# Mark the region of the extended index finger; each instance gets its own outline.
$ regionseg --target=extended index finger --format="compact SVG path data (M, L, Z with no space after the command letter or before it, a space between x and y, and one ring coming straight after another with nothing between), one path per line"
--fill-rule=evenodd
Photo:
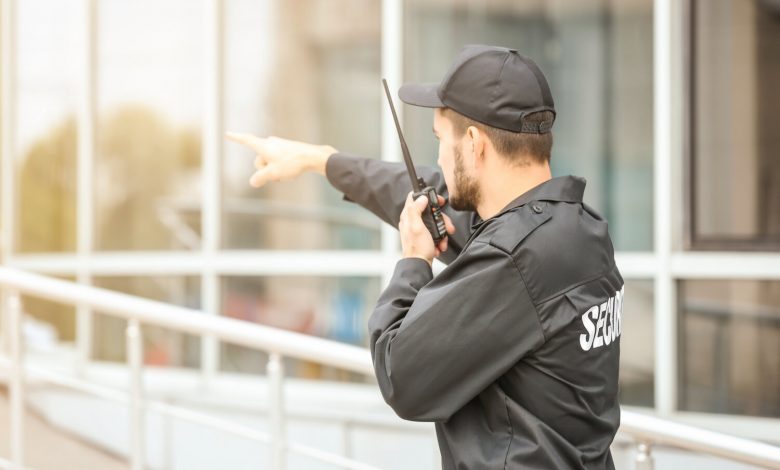
M251 134L246 133L230 132L226 132L225 135L226 138L237 143L247 146L253 149L259 153L261 149L262 145L262 139L258 137Z

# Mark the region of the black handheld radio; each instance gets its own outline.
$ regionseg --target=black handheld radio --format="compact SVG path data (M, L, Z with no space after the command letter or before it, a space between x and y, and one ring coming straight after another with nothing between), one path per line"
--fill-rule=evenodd
M437 244L447 236L446 228L438 201L438 197L435 188L427 185L422 177L417 177L405 140L403 136L386 80L382 78L382 81L398 134L406 167L412 183L413 197L415 199L422 195L426 197L428 201L428 209L422 215L423 222L432 236L434 243Z

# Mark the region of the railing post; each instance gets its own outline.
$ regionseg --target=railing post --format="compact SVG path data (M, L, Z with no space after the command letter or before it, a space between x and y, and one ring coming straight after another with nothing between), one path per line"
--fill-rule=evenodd
M653 458L651 454L651 446L646 443L637 443L637 451L635 465L635 470L654 470L654 462Z
M7 320L10 360L10 379L9 390L10 412L10 453L11 469L23 469L24 427L24 360L21 303L18 292L12 291L7 295Z
M126 331L126 347L128 364L130 369L129 405L129 437L130 469L135 470L143 470L145 456L144 447L145 434L142 371L143 361L143 352L142 333L137 319L129 319Z
M271 440L271 468L275 470L284 470L286 467L286 432L284 419L283 386L284 373L281 355L277 353L271 353L269 359L267 366L267 375L269 387L269 432Z
M342 454L345 458L352 459L352 433L353 425L349 418L343 422L342 427Z

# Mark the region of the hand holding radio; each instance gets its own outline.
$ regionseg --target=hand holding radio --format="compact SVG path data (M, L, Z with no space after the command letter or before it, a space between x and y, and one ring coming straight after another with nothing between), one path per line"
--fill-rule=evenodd
M230 140L242 144L254 150L256 154L255 163L256 172L250 177L250 185L257 188L269 182L292 180L304 172L311 171L325 175L325 165L329 156L337 152L335 148L325 145L317 145L275 137L262 138L249 134L229 132L225 136Z
M415 194L411 191L407 197L405 205L400 217L398 227L401 239L403 258L417 257L426 260L430 265L434 257L437 257L448 248L448 237L443 237L435 244L429 229L426 225L423 216L428 209L430 203L425 196L419 195L415 198ZM447 234L455 233L455 228L448 216L442 213L441 217ZM437 206L442 207L446 202L443 197L437 196Z

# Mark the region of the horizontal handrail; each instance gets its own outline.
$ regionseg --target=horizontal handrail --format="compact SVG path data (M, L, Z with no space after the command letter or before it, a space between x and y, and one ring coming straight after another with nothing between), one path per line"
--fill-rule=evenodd
M366 349L301 334L227 318L204 314L200 311L176 306L97 288L51 278L6 267L0 267L0 283L24 293L75 305L82 304L103 312L149 324L198 335L212 336L221 340L300 359L316 362L371 376L373 371L370 355ZM620 431L643 443L661 445L714 455L745 463L780 469L780 448L766 444L710 431L639 413L623 410Z
M780 469L780 447L770 445L721 433L682 424L673 421L639 413L622 410L620 431L630 436L637 441L655 445L661 445L703 453L749 464L758 465L770 468Z
M172 305L99 288L51 278L7 267L0 267L0 283L24 293L73 305L84 305L98 311L129 319L135 319L144 324L157 326L201 336L211 336L224 341L285 356L324 364L367 375L373 376L373 366L368 352L363 348L234 319L205 314L201 311Z

